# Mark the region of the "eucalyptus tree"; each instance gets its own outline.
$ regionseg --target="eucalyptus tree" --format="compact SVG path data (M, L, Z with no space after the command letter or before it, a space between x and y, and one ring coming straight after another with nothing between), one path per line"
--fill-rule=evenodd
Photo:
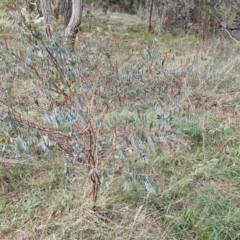
M41 0L41 4L42 14L43 14L45 27L46 33L48 40L51 40L52 38L52 33L51 29L50 24L52 13L52 9L51 0Z
M148 30L148 32L152 32L152 16L153 10L154 0L151 0L149 14Z
M130 62L119 64L112 63L109 57L104 50L105 40L92 33L76 51L69 51L63 43L62 38L52 32L47 32L49 42L45 41L44 35L41 27L37 28L29 21L30 27L14 19L11 24L19 35L17 39L24 48L15 47L6 41L0 41L0 63L1 67L0 102L0 155L8 157L20 157L25 153L33 155L37 152L46 155L56 154L56 158L61 156L65 160L66 190L71 186L71 167L78 166L87 170L83 174L90 179L89 183L93 199L93 208L95 209L100 186L104 184L110 177L119 174L124 181L124 189L133 190L140 184L144 185L149 193L158 194L150 175L152 158L172 149L177 153L189 147L190 143L185 133L181 131L180 126L187 126L190 121L198 122L183 109L177 98L181 89L178 78L183 76L176 69L163 66L158 42L155 38L138 57ZM68 36L77 32L77 27L81 19L81 0L71 0L72 10L69 22L62 32L62 36ZM41 0L46 28L51 31L51 22L49 17L52 13L52 7L48 0Z
M41 7L45 25L46 33L48 40L52 40L51 23L51 19L53 16L53 7L54 9L55 15L59 15L59 14L63 15L64 19L65 28L62 32L62 36L67 38L69 37L72 39L70 40L75 39L76 34L78 33L80 24L81 24L82 10L82 0L66 0L58 2L56 2L54 6L51 0L41 0ZM58 6L55 8L56 4Z

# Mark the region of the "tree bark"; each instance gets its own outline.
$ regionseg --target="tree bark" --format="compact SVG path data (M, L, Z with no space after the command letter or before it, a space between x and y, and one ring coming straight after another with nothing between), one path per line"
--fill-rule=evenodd
M51 41L52 39L52 33L50 25L52 14L52 1L50 0L41 0L41 6L42 12L44 19L45 28L46 34L48 41Z
M152 18L153 6L154 0L151 0L150 9L149 14L149 18L148 31L149 33L152 32Z
M66 27L69 23L71 18L72 12L72 0L65 0L61 2L60 10L60 14L64 16L64 24Z
M71 17L68 24L63 33L63 36L67 36L76 35L78 31L78 29L81 23L82 11L82 0L72 0L72 6Z
M58 0L58 3L57 1L56 6L54 10L54 14L57 20L60 14L61 15L64 17L64 23L65 27L67 26L70 20L72 12L72 0Z
M77 32L78 34L80 23L81 25L82 9L82 0L61 0L56 2L55 7L57 4L57 8L55 8L55 17L57 17L59 13L60 14L64 16L64 22L65 28L62 32L62 35L64 39L65 44L70 45L72 50L74 50L75 40ZM52 34L50 24L51 19L52 15L52 0L41 0L41 6L46 30L46 34L49 41L51 41L52 37Z

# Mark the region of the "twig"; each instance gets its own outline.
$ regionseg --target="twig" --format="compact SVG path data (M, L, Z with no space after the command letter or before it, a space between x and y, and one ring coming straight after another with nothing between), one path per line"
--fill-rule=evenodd
M231 39L237 43L239 43L239 41L233 37L229 31L225 28L224 28L226 32L227 32Z

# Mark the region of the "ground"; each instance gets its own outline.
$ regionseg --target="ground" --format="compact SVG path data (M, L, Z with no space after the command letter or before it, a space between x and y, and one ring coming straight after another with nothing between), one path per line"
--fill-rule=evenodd
M93 32L101 47L107 51L112 62L124 65L141 56L145 49L154 42L156 48L160 49L164 71L174 77L170 91L178 93L176 98L180 101L182 111L187 111L197 122L182 126L181 130L189 140L185 146L177 144L172 147L163 144L160 152L152 153L147 168L157 190L156 196L148 193L143 185L138 183L129 190L124 190L121 173L112 175L106 184L101 186L96 208L93 212L88 178L77 165L71 174L71 190L66 192L66 181L64 173L64 157L56 153L50 157L34 154L24 156L19 159L7 159L0 156L0 238L5 240L10 239L63 239L113 239L117 240L134 239L166 240L170 239L240 239L240 124L240 88L239 45L230 39L217 36L204 41L192 35L174 37L168 32L156 32L154 36L145 32L146 24L136 16L120 14L103 15L99 11L90 19L84 18L77 45L81 45ZM9 44L13 44L15 35L10 29L1 31L0 38L6 38ZM142 168L141 164L135 168ZM22 88L27 86L23 83Z

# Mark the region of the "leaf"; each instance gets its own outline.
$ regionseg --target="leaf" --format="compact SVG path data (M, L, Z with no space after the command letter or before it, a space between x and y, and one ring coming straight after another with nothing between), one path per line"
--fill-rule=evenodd
M192 121L192 122L200 124L200 121L193 116L194 115L188 114L190 115L187 115L188 120Z
M132 189L132 184L130 182L126 181L124 183L124 190L128 191Z
M45 142L46 141L41 141L40 144L41 147L44 152L44 153L46 156L50 156L51 154L51 150L50 149Z
M151 58L151 54L148 48L146 48L145 50L144 48L144 53L147 58Z
M94 173L98 175L99 174L99 170L97 168L93 168L89 171L89 175L95 174Z
M50 113L46 111L44 115L44 123L51 122L52 118Z
M147 137L144 131L138 131L136 134L136 135L139 139L140 140L143 142L147 142Z
M71 138L73 135L73 131L72 126L69 126L68 129L68 134Z
M122 141L123 145L127 145L131 143L130 142L127 136L125 136Z
M177 134L179 133L174 132L171 132L170 136L171 135L173 139L177 139L177 140L181 137Z
M152 194L156 195L156 191L154 187L150 178L146 177L145 184L145 186L148 192L150 192Z
M162 116L160 118L166 114L166 112L161 102L159 101L158 101L154 103L154 106L156 111L159 116Z
M180 107L180 102L176 99L170 96L169 95L170 102L174 105L176 110L179 111Z
M131 174L131 177L136 180L140 182L141 181L145 181L146 177L145 175Z
M163 127L166 126L167 122L166 120L162 119L159 121L159 127Z
M103 119L97 119L94 123L94 125L93 123L94 128L99 128L101 126L102 120Z
M86 123L88 119L88 114L86 113L81 113L83 114L78 114L77 119L78 121L82 123Z
M81 90L86 93L90 91L92 89L92 85L86 85L82 87Z
M69 176L66 177L66 182L65 187L68 193L70 191L71 187L71 178L70 180Z
M118 153L119 158L124 161L127 161L127 156L125 152L124 152L121 148Z
M131 137L130 142L132 147L135 152L140 153L140 147L138 142L135 138L134 140L134 137Z
M150 135L147 139L147 141L152 151L155 151L155 144L153 139Z
M4 152L6 149L6 144L0 144L0 152Z
M167 142L166 138L164 136L160 136L159 139L159 141L166 144Z
M83 158L79 157L76 158L77 162L78 162L82 164L86 164L86 162Z
M112 168L111 170L107 170L103 171L102 177L101 177L100 181L103 185L104 184L106 183L108 178L112 173Z
M104 176L103 175L100 179L101 184L106 184L107 180L108 179Z
M4 113L0 115L0 121L4 121L8 116L8 114L6 113Z
M78 110L82 110L83 105L80 98L78 96L76 99L76 107Z
M143 162L148 163L149 161L149 156L148 156L144 154L140 154L140 156Z
M103 147L102 149L102 145L100 141L99 141L95 144L97 145L97 149L100 151L102 151Z
M29 151L29 147L27 143L23 138L19 137L18 136L18 140L19 140L24 151L27 152Z
M9 121L6 126L7 133L8 132L14 132L16 129L15 123L13 121Z
M54 124L54 128L58 129L60 125L60 122L57 116L55 116L55 118L53 122Z
M156 195L156 191L154 187L150 184L148 183L150 182L145 182L145 186L148 192L150 192L152 194Z

